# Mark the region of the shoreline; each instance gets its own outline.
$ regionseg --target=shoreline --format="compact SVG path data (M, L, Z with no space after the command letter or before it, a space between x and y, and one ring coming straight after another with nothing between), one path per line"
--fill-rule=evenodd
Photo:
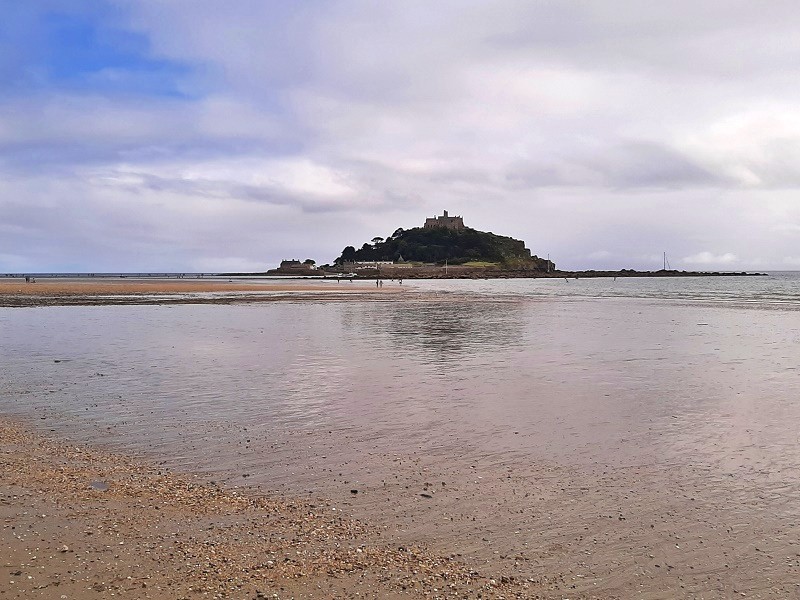
M311 279L281 277L246 280L151 278L142 279L124 278L86 278L67 277L43 278L28 283L18 278L0 278L0 308L25 308L87 306L130 306L221 305L312 302L334 303L358 301L375 302L411 302L440 300L441 296L435 291L430 292L415 284L423 278L407 278L407 286L384 275L383 285L376 287L375 278L363 279ZM562 276L532 278L552 282L571 279ZM447 277L453 279L475 281L479 284L488 278L462 277ZM598 276L586 278L590 280L611 279ZM468 289L459 288L455 293L469 293ZM518 281L531 278L509 277ZM639 276L629 276L622 279L635 279ZM424 278L431 281L445 278ZM579 294L575 297L593 297Z
M593 278L684 278L709 277L764 277L770 274L761 272L705 271L683 271L673 270L639 271L628 269L609 271L586 270L578 271L558 271L547 272L535 270L492 268L476 268L451 265L445 270L442 266L421 267L413 269L385 267L381 269L365 269L355 275L354 281L368 281L377 278L399 278L411 280L442 279L534 279ZM285 279L306 279L314 277L329 280L337 278L334 272L328 272L321 276L314 276L310 273L302 274L294 274L272 271L255 273L227 273L220 276L245 277L253 277L276 280Z
M785 598L798 593L796 548L790 526L764 521L764 506L730 512L730 490L719 482L684 482L682 469L637 467L590 473L555 465L532 465L532 471L508 480L506 469L491 479L493 490L471 494L463 477L447 481L448 491L423 489L429 499L398 498L404 481L414 486L440 475L435 465L400 467L401 483L386 493L363 483L341 490L341 496L310 496L272 486L220 484L217 476L168 467L157 455L144 457L65 438L38 428L38 423L0 416L0 548L0 598L86 600L109 595L126 599L245 598L250 599L399 598L517 598L606 600L638 597ZM454 531L440 524L447 514L462 516ZM526 510L506 504L522 495L534 503ZM447 511L453 492L466 501ZM492 471L478 461L477 472L486 476ZM674 492L665 497L664 486Z
M520 269L507 269L500 267L466 267L461 265L437 266L431 265L407 268L387 266L382 269L363 268L359 273L321 270L307 271L281 271L276 269L256 272L228 272L212 274L198 273L183 274L173 273L109 273L105 274L83 273L12 273L0 274L0 283L25 281L26 276L51 281L69 281L102 284L111 281L123 283L140 283L158 281L174 282L180 285L215 286L228 284L253 286L261 282L304 282L312 283L329 282L336 280L366 282L377 278L390 279L498 279L519 278L538 279L557 278L641 278L746 277L761 277L770 276L772 272L726 271L685 271L670 269L642 271L631 269L607 270L561 270L548 271ZM246 283L241 278L252 280Z
M79 305L150 304L227 304L237 302L264 302L303 298L310 299L344 300L354 297L362 298L366 296L378 298L402 292L402 288L389 286L376 289L373 283L361 282L336 284L329 281L317 281L243 282L201 279L163 279L157 280L74 278L49 278L27 283L23 280L11 279L0 279L0 307L25 307Z
M364 597L373 598L446 597L522 598L541 593L549 587L548 580L522 581L500 575L485 575L453 556L442 556L415 545L395 546L382 536L382 528L339 514L331 501L270 497L250 488L223 488L198 476L171 472L149 461L49 437L20 422L0 416L0 513L4 522L0 542L4 548L0 594L3 598L93 598L104 591L121 598L182 598L194 594L217 597L248 598L296 598Z

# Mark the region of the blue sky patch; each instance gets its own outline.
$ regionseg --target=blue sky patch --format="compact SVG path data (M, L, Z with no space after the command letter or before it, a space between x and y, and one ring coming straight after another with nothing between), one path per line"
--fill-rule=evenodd
M28 87L70 89L86 93L118 93L157 96L180 97L187 95L180 82L192 72L187 65L150 56L149 40L144 35L107 25L103 10L95 13L52 13L41 15L37 18L39 33L25 40L16 40L17 46L30 44L28 53L18 47L17 58L22 64L16 64L17 87Z

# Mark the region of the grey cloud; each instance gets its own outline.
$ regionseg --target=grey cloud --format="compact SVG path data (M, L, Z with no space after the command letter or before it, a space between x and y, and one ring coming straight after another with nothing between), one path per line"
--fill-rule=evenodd
M289 124L276 121L274 117L246 100L212 96L201 100L154 99L146 103L132 98L111 99L94 95L78 95L71 93L52 98L40 94L24 99L8 99L0 105L0 163L9 169L38 171L44 166L57 172L60 168L84 164L112 164L133 161L162 161L178 156L191 160L200 160L206 157L296 150L301 142Z
M660 187L679 188L686 186L702 186L725 184L722 180L686 156L662 145L644 142L630 142L610 148L606 152L587 160L583 164L593 171L603 174L603 178L607 185L618 188Z
M763 187L774 188L795 188L800 187L800 137L785 137L770 140L761 147L760 157L743 162L746 167L759 177Z
M246 185L236 181L194 180L162 177L148 173L130 172L125 174L129 181L109 181L108 185L112 187L124 188L135 193L144 194L148 192L169 192L192 198L236 199L269 204L279 206L294 206L306 212L334 212L351 210L358 205L358 198L333 199L305 194L293 193L278 185Z
M688 186L728 185L724 180L681 153L661 145L647 142L627 142L607 147L601 146L595 154L566 157L548 163L529 165L524 164L513 166L505 177L511 186L520 188L533 187L566 186L604 187L628 190L643 188L680 188Z
M576 64L591 68L656 70L662 76L714 75L745 78L755 74L759 77L795 65L794 56L800 44L795 33L798 22L796 3L789 1L754 3L744 0L695 2L688 0L660 4L628 0L600 3L564 2L542 3L515 2L504 12L506 19L488 14L493 7L484 7L487 19L494 19L498 30L488 37L488 42L502 51L533 52L541 59L563 64Z

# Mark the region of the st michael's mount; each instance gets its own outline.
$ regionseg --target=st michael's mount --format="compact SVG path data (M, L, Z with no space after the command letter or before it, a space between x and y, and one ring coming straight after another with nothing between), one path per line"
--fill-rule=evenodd
M658 276L746 275L747 273L680 271L666 268L655 271L638 271L631 269L603 271L559 271L553 261L532 254L524 241L475 229L466 225L462 216L452 216L445 210L442 215L426 218L422 226L408 229L399 228L387 237L376 236L359 247L346 246L332 264L318 266L313 259L295 259L283 260L279 267L264 273L268 275L367 278L474 278L609 277Z

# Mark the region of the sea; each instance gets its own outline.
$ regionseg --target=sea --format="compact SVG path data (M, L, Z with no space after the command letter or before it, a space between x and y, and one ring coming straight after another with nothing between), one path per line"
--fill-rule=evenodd
M750 524L752 535L737 541L757 546L761 530L790 531L800 520L800 344L800 272L782 272L761 276L705 277L386 281L396 293L330 300L297 298L274 302L175 305L0 308L0 413L76 443L98 445L153 460L167 468L198 473L221 484L290 497L326 498L343 512L371 519L436 547L460 546L469 535L489 539L487 529L509 541L525 518L486 523L486 530L431 528L433 520L496 509L498 493L522 513L533 506L515 495L517 489L544 490L555 472L562 473L556 494L564 493L564 481L584 481L582 489L558 502L559 507L601 489L625 486L653 502L688 484L686 506L707 491L707 510ZM438 486L447 506L426 505L425 527L412 525L422 485ZM514 494L500 479L520 476ZM466 552L481 556L480 542L467 544ZM480 493L465 491L484 482L494 482Z

